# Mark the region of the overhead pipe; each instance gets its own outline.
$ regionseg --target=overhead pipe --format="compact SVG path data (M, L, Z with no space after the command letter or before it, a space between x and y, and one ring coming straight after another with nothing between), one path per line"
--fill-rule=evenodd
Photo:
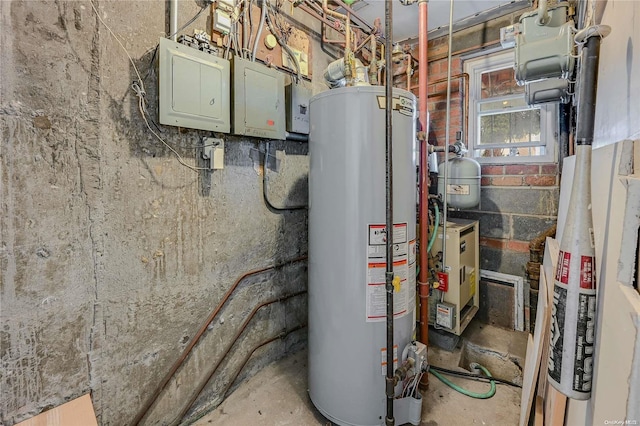
M173 365L167 374L140 411L132 423L134 425L139 425L149 410L155 403L157 399L168 383L182 365L211 323L225 305L241 282L250 277L266 272L277 269L296 263L307 260L307 256L300 256L300 257L267 267L252 270L245 273L238 277L232 286L227 290L222 299L203 323L178 359Z
M169 33L172 41L177 41L178 23L178 0L170 0L170 24Z
M345 75L347 86L351 86L351 82L353 74L352 66L352 62L351 37L352 39L350 20L351 22L351 17L349 13L346 15L339 13L328 7L328 0L322 0L322 7L325 14L345 21L345 46L344 53L345 71Z
M385 75L385 118L386 130L385 134L386 196L386 288L386 381L386 415L385 420L386 426L394 426L395 422L393 409L395 388L394 371L394 311L394 287L393 282L394 278L393 265L393 159L392 122L393 74L391 69L392 59L392 1L385 1L385 42L386 46L385 53L386 70Z
M428 126L427 112L428 62L427 52L428 36L428 0L420 0L418 4L419 12L419 64L418 107L420 128L424 135L420 142L420 156L419 203L420 243L418 287L420 306L419 322L420 326L420 341L428 347L428 330L429 308L428 304L429 292L428 255L429 226L428 199L429 192L428 183ZM421 382L422 386L428 386L428 375L424 374Z

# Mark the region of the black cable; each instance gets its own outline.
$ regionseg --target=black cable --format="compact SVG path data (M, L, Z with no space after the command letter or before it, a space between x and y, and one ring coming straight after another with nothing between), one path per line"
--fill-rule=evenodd
M490 378L482 375L475 374L446 369L441 367L430 365L428 368L443 374L454 376L471 380L486 382L495 381L495 382L511 386L518 388L522 388L522 385L512 382L494 377Z
M269 143L267 142L264 155L263 172L263 198L267 206L272 212L277 213L285 212L290 211L303 210L308 208L307 204L302 205L290 206L278 207L272 204L268 196L268 189L267 162L269 154Z

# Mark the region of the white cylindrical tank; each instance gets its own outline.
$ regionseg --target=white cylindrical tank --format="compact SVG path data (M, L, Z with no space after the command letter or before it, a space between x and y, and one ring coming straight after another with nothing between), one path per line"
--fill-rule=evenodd
M385 92L382 86L341 87L316 95L310 100L309 254L309 394L313 403L324 416L338 425L383 425L385 415L386 331L385 252ZM402 278L400 290L394 293L394 343L400 359L404 348L412 338L415 326L416 226L416 199L415 96L409 92L395 88L393 119L394 272Z
M448 180L447 183L447 202L449 207L460 209L471 208L477 206L480 202L480 192L481 170L480 164L476 161L470 158L462 157L455 157L448 160L447 169ZM444 194L444 163L440 163L439 167L438 186L438 194Z

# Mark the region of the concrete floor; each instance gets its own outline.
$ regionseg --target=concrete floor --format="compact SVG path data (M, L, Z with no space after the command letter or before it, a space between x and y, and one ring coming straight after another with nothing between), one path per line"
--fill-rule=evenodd
M280 426L291 425L332 425L313 406L307 394L307 351L301 351L269 366L241 385L216 409L196 422L197 426L258 425ZM512 426L518 424L520 407L520 388L498 384L495 396L486 400L473 399L456 392L430 374L428 390L423 391L422 425L428 426L449 425L483 425ZM462 358L465 363L480 356L482 362L495 376L517 381L519 377L513 377L512 365L523 365L526 346L526 333L513 332L478 323L469 326L460 343L452 353L433 346L429 348L429 360L431 364L452 369L459 369L458 364ZM490 384L450 377L451 381L471 391L484 392L489 389Z

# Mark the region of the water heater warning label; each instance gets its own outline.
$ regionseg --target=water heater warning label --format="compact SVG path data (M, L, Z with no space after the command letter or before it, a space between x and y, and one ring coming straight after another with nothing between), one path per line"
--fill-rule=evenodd
M366 309L366 322L376 322L385 321L386 317L386 247L387 237L386 226L382 224L368 224L367 273ZM400 318L408 313L411 301L416 299L412 294L415 289L415 254L411 255L413 249L415 252L415 241L408 242L407 223L394 224L393 235L393 270L395 277L399 277L399 283L394 290L394 318Z

